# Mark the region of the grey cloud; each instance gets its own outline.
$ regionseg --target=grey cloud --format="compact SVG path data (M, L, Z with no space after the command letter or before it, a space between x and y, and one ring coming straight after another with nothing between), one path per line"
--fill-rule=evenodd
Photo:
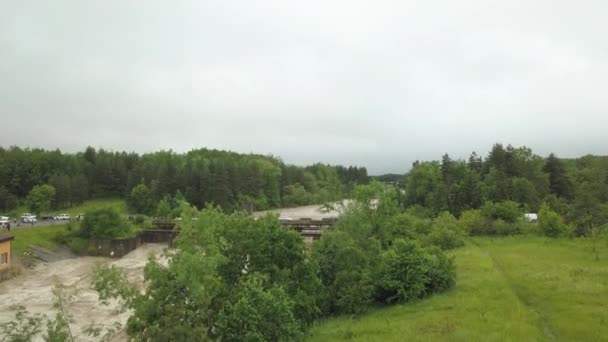
M0 15L0 145L37 146L77 151L88 145L145 152L160 149L184 151L198 146L273 154L293 163L323 162L366 165L372 173L405 172L414 159L436 159L446 152L464 158L473 150L485 154L495 141L529 146L542 155L554 151L566 157L588 153L605 154L608 101L605 92L608 73L608 26L604 20L608 5L601 1L436 1L414 2L392 1L204 1L182 2L140 1L2 1Z

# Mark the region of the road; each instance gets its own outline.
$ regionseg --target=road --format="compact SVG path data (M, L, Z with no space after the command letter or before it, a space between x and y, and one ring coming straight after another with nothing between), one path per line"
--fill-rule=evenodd
M13 220L10 221L11 226L11 230L14 229L20 229L36 227L41 227L55 225L63 225L68 223L70 221L64 220L39 220L38 222L31 224L33 223L24 223L17 221L17 223L13 222L15 221Z

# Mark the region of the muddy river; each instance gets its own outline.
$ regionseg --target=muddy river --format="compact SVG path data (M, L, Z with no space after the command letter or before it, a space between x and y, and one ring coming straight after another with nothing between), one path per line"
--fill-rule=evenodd
M83 330L92 324L98 327L110 328L116 322L124 326L130 312L119 312L117 303L113 302L106 306L99 303L97 293L91 286L91 271L95 265L104 264L115 265L125 270L130 280L139 283L143 282L143 270L149 255L159 256L167 245L157 244L146 244L119 259L113 259L98 257L77 257L49 263L39 263L32 269L26 270L19 276L4 282L0 283L0 322L5 322L13 320L18 306L23 306L31 313L38 313L53 317L55 313L52 309L54 298L52 290L58 283L65 288L64 292L68 299L65 308L72 319L70 326L76 341L94 341L100 339L87 336ZM126 340L124 334L117 334L112 341L121 341Z

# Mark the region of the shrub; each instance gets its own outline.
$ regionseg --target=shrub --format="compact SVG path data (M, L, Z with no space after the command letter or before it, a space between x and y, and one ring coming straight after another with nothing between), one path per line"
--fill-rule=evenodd
M518 203L511 201L505 201L501 202L493 203L487 201L481 210L482 215L488 219L496 220L500 219L508 223L515 223L521 220L523 212L520 208Z
M482 215L480 210L467 210L462 213L460 217L459 222L462 228L467 234L474 235L480 235L487 234L488 230L490 226L491 222Z
M376 297L380 300L387 302L400 301L410 301L453 286L455 277L453 261L445 256L438 248L424 249L414 240L396 240L392 247L385 251L382 255L376 283Z
M172 218L172 210L169 202L167 198L165 198L160 201L159 202L156 209L156 216L162 218Z
M457 219L448 212L444 212L437 217L434 221L428 239L429 243L439 247L444 250L457 248L464 245L464 235L461 227Z
M383 246L389 246L394 241L399 238L406 239L414 239L418 238L422 235L428 235L431 229L431 221L426 219L422 219L407 213L402 213L392 217L384 224L379 228L379 237L381 240Z
M125 221L121 217L113 208L102 208L87 212L84 219L81 224L80 233L80 237L87 239L110 239L128 236L132 231L132 227Z
M449 257L440 250L436 248L429 249L428 259L430 267L429 268L427 274L429 281L426 286L428 295L429 294L440 292L451 288L455 283L456 271L455 266L453 261L453 257Z
M562 223L561 218L557 213L551 210L549 206L545 203L541 208L539 215L539 220L538 224L542 233L547 236L552 237L564 236L567 230L567 226Z
M497 219L493 224L493 230L494 234L506 236L507 235L514 235L520 233L520 228L518 224L516 223L509 223L501 219Z
M134 216L133 222L138 225L142 225L145 221L145 216L139 214Z
M218 335L225 341L287 341L296 340L301 333L297 322L292 312L294 304L282 288L277 286L265 287L263 277L255 275L249 277L238 286L236 294L229 300L219 313L217 324Z
M325 234L322 239L313 245L311 259L318 269L318 274L322 287L322 295L323 313L328 314L342 313L353 314L361 313L372 300L373 290L369 264L369 256L362 249L357 246L351 236L341 231L333 231Z

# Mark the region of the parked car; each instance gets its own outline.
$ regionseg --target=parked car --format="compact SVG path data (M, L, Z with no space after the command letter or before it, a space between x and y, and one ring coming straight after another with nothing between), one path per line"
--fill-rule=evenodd
M21 222L26 223L36 223L37 221L36 216L30 213L24 213L21 217Z
M64 213L59 215L54 218L56 220L70 220L70 216L69 215Z
M84 213L81 213L77 215L76 219L79 220L79 221L84 219L85 215Z
M54 220L54 219L53 215L49 214L45 214L41 216L41 220Z
M4 228L9 226L10 224L10 218L5 216L0 216L0 227Z

